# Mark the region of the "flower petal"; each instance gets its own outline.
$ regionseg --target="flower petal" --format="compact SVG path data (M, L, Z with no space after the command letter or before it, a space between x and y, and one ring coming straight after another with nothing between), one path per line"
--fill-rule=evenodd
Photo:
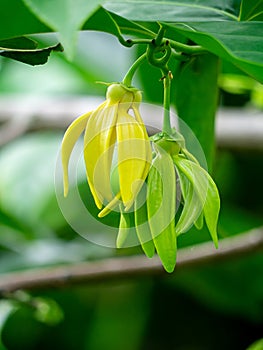
M68 127L62 141L61 152L61 153L63 172L64 195L66 197L68 193L68 186L69 188L68 179L68 166L70 157L75 144L87 125L88 118L89 118L92 112L89 112L84 114L72 122L72 124Z
M176 184L175 171L172 159L169 154L155 144L154 146L157 154L153 161L147 180L147 205L149 225L156 250L164 267L167 272L173 272L176 262L177 245L175 227L176 199Z
M97 207L101 210L104 199L110 201L113 197L110 184L110 171L114 149L114 146L116 138L116 133L115 128L117 116L118 104L111 104L105 103L104 107L94 111L88 121L84 138L84 154L87 176L88 182Z
M117 134L118 158L118 165L120 188L121 195L126 211L131 207L137 194L138 194L148 173L150 165L148 152L149 148L149 142L148 137L146 138L143 128L136 120L123 110L119 110L116 128Z
M183 197L184 199L184 206L181 214L176 226L176 231L177 235L178 235L187 231L191 228L202 212L203 208L203 205L194 189L194 187L185 175L178 170L178 174Z
M177 167L188 179L191 183L195 190L203 207L203 212L206 223L211 236L214 242L215 247L218 248L217 225L218 220L220 205L220 199L219 195L218 190L213 180L209 174L200 166L194 162L184 158L179 157L174 157L174 161Z

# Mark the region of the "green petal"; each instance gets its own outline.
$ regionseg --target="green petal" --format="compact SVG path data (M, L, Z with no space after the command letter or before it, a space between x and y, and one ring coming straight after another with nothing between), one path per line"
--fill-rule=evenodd
M177 169L183 173L186 176L193 186L203 206L203 212L204 216L208 229L216 247L218 247L217 226L218 219L220 207L220 199L219 195L218 190L212 178L202 167L195 163L189 160L183 158L179 157L174 157L174 162L176 163Z
M65 198L67 196L68 192L69 185L68 174L68 167L69 161L73 148L81 134L84 130L87 124L88 119L90 116L92 112L89 112L84 114L75 120L73 122L68 128L65 133L63 140L62 139L61 153L63 172L64 194Z
M118 233L116 241L116 246L117 248L121 248L123 247L128 236L129 231L130 227L130 213L125 213L122 207L122 205L120 205L120 220Z
M147 208L146 201L146 189L143 187L137 196L134 203L134 208L135 226L137 235L143 250L147 257L152 258L155 252L155 249L150 229L148 222Z
M187 231L191 228L200 215L203 209L203 205L200 200L198 195L194 189L194 187L185 175L178 170L178 175L179 177L182 194L184 201L184 206L182 212L178 221L175 229L177 234L178 235Z
M169 154L165 152L162 148L155 145L157 156L155 157L147 179L147 205L149 224L157 252L164 267L167 272L173 272L176 262L176 253L177 249L175 227L176 197L176 186L175 171L172 159Z
M201 230L203 228L204 220L204 216L203 211L198 218L194 223L195 227L199 230Z
M115 127L116 123L118 104L110 105L105 102L103 108L99 107L97 110L93 112L88 121L84 138L84 155L88 182L97 207L101 210L104 199L109 201L113 198L110 182L110 172L116 137Z

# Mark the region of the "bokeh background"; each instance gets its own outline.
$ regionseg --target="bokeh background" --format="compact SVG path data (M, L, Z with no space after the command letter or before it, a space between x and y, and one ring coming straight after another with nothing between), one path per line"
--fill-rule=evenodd
M43 310L38 312L26 302L18 302L4 298L0 301L0 317L1 349L16 350L54 349L75 350L106 350L174 349L178 350L217 349L245 350L255 341L263 337L263 252L255 252L245 256L229 258L223 261L176 269L172 275L115 280L88 285L35 291L30 296L42 301ZM79 36L78 50L73 61L69 62L63 53L52 53L47 65L33 67L4 58L0 58L0 221L0 273L110 258L143 253L139 247L119 250L99 246L82 238L70 226L62 215L56 199L54 181L54 173L63 133L70 121L91 108L104 97L106 87L96 81L109 82L120 81L138 53L136 48L130 49L121 47L116 39L106 34L91 32L82 32ZM246 123L249 136L253 127L262 128L263 106L262 86L222 61L219 82L219 105L218 122L225 126L230 134L228 142L224 142L224 136L218 125L214 178L220 190L222 205L219 224L219 235L221 239L242 233L263 225L262 179L263 175L263 140L255 136L242 141L240 125ZM162 88L158 72L144 64L136 76L136 85L142 89L145 102L161 104ZM192 246L210 239L206 230L198 231L193 229L178 239L180 247ZM93 206L92 200L84 178L78 184L85 204ZM44 44L55 43L56 35L41 35L36 38ZM231 133L238 135L240 130L240 141L231 143ZM19 295L21 300L27 300L28 296Z

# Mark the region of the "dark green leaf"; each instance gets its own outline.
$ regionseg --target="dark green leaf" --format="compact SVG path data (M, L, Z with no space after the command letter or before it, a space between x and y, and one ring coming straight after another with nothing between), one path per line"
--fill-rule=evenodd
M182 64L175 80L175 104L179 116L194 133L201 145L205 154L207 163L211 169L213 160L214 150L214 125L215 115L217 108L218 101L217 94L218 66L218 61L217 57L209 54L194 57L188 62Z
M263 1L261 0L253 0L255 1L247 0L242 0L240 11L240 15L239 17L240 21L263 21Z
M32 13L24 4L22 0L1 0L1 10L0 33L0 40L9 38L18 37L28 34L39 33L51 31L48 27L38 20Z
M33 65L40 65L46 63L51 52L54 51L63 51L62 45L58 44L57 45L48 47L47 48L31 50L23 49L11 49L7 48L0 50L0 55L5 57L19 61L28 64L35 66Z
M14 38L3 40L0 41L0 48L19 49L24 49L22 50L30 49L28 50L36 49L37 45L37 42L33 40L26 37L16 37L18 38Z

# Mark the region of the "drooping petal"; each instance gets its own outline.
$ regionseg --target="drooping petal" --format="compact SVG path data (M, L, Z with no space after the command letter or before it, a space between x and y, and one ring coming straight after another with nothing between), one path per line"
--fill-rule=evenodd
M110 183L110 171L116 138L116 133L115 128L117 116L118 104L105 104L103 108L93 112L88 121L84 138L84 154L87 176L88 182L97 207L101 210L104 199L108 201L112 200L112 193Z
M84 130L87 124L88 119L90 116L92 112L89 112L84 114L72 122L72 123L67 129L62 141L61 152L61 153L63 172L64 195L66 197L68 193L68 167L69 161L73 148L81 134Z
M199 217L203 209L203 205L199 198L199 197L194 188L192 184L184 174L178 171L179 180L182 193L184 200L184 206L182 212L178 221L176 225L176 231L177 235L178 235L187 231L191 228Z
M144 186L135 198L134 207L134 215L136 232L140 243L143 250L147 257L152 258L155 252L155 248L154 243L152 239L151 231L149 226L148 219L146 199L147 194L147 190Z
M132 206L134 199L140 190L147 175L145 169L149 169L148 142L148 136L146 140L144 131L141 125L136 120L123 110L119 110L116 128L117 134L118 160L118 165L120 188L121 195L126 211Z
M217 226L219 212L220 206L220 199L219 195L218 190L213 180L209 174L200 166L194 162L184 158L176 157L176 165L179 170L186 176L191 183L201 202L203 207L203 212L204 216L208 229L216 247L218 247Z
M149 138L145 125L141 117L139 110L139 105L138 103L134 103L132 106L133 111L135 116L136 121L140 124L143 130L144 136L145 136L145 140L148 140ZM148 174L152 160L152 150L151 146L150 141L149 141L145 143L146 149L146 155L147 163L145 167L144 176L144 178L146 178Z
M155 144L155 149L157 154L153 161L147 180L147 207L149 224L156 250L164 267L167 272L173 272L176 262L177 245L175 227L176 199L176 186L175 171L172 159L168 153L160 147Z

